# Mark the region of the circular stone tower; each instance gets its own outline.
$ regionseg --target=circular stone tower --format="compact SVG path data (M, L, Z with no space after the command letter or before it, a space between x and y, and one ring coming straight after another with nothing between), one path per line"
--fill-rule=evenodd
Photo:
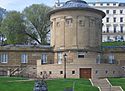
M52 23L51 30L51 46L53 46L55 51L62 50L66 50L75 49L79 50L83 49L87 51L100 51L101 39L102 20L102 19L105 15L105 13L99 10L89 7L87 3L85 1L79 0L71 0L69 1L68 1L61 7L56 8L53 10L49 12L50 19Z
M102 18L105 17L105 13L101 11L90 7L85 1L79 0L70 0L65 3L60 7L55 8L51 11L48 14L52 23L51 28L51 45L54 49L54 63L63 64L64 57L63 56L65 52L67 55L67 60L66 58L67 65L70 65L66 68L68 69L68 67L76 69L80 69L83 67L90 68L97 63L97 57L99 57L99 55L101 47L101 40L102 22ZM56 69L58 69L57 67ZM72 64L74 65L71 65ZM79 67L81 68L78 68ZM78 75L77 76L78 78Z

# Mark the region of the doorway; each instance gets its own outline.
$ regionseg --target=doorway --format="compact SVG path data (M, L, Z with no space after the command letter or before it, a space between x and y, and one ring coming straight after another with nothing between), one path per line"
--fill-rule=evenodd
M80 68L80 78L88 78L86 79L91 78L91 69L93 68Z

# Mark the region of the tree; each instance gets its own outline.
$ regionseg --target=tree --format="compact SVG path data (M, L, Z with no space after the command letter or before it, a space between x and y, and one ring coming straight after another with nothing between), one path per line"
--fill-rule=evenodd
M0 26L1 24L1 23L5 14L6 14L6 10L0 7Z
M11 11L7 13L5 19L2 21L0 30L7 40L6 41L7 44L26 44L28 39L28 36L24 34L26 33L24 32L26 28L25 26L23 17L21 13L16 11Z
M1 27L1 23L6 13L6 10L0 7L0 25ZM0 31L0 45L3 44L4 37L2 33Z
M28 25L26 32L27 35L31 37L31 38L35 40L40 44L47 44L47 35L49 31L49 27L50 23L49 18L47 16L48 11L52 10L51 9L51 8L43 4L34 4L29 7L26 7L23 12L23 13L26 17L29 22L30 20L30 23L26 23L27 27Z

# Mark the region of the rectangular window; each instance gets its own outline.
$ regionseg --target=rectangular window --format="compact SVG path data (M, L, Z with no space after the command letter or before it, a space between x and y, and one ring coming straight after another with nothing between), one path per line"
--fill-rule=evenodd
M63 74L63 71L60 71L60 74Z
M116 17L115 18L114 16L113 21L116 22Z
M62 53L58 53L57 56L58 60L58 64L62 64L63 57Z
M120 22L123 22L123 17L120 17Z
M75 71L72 71L72 74L75 74Z
M79 26L84 27L85 26L85 22L83 20L79 20Z
M124 41L124 38L125 37L121 36L121 41Z
M43 64L47 63L47 54L42 54L41 59L41 64Z
M123 14L123 10L120 10L120 14Z
M101 63L101 54L98 54L96 59L96 63L99 64Z
M0 55L0 62L3 63L8 63L8 54L7 53L3 53L1 54Z
M25 53L24 52L21 56L21 63L28 63L28 55Z
M116 33L116 26L114 26L114 33Z
M100 3L101 6L103 6L103 3Z
M116 10L113 10L113 14L116 14Z
M84 58L85 54L85 52L78 52L78 58Z
M106 13L109 14L109 10L106 10Z
M122 34L123 32L123 26L120 26L120 30Z
M109 18L107 16L106 21L107 22L109 22Z
M109 6L109 3L107 3L107 6Z
M113 6L117 5L115 4L117 3L113 3Z
M109 54L109 63L112 63L110 64L114 63L114 56L111 52L111 54Z
M71 26L73 20L71 19L73 18L66 18L65 22L66 20L66 25Z
M109 33L109 27L107 27L107 33Z

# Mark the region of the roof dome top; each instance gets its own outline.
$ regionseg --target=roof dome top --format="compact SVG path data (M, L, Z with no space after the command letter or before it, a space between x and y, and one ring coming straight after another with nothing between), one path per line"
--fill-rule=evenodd
M69 1L76 2L80 2L88 4L84 1L82 0L71 0Z
M89 7L89 6L85 1L79 0L69 0L71 1L67 1L61 8L70 8L74 7L78 8L81 7L82 8Z

